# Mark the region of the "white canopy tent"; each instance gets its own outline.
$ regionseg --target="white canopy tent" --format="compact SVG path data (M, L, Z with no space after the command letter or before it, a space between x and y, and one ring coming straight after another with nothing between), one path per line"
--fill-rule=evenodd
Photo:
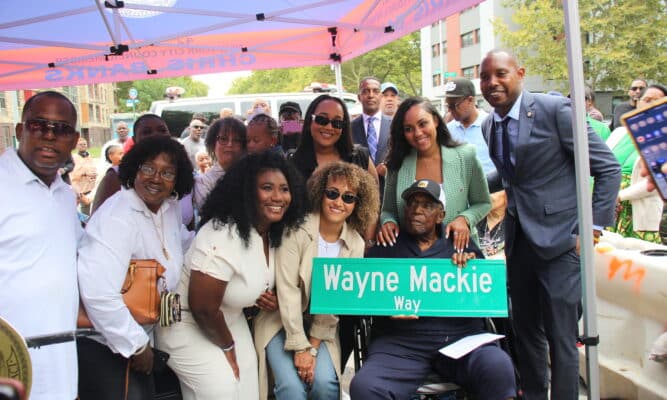
M209 0L2 0L0 8L0 90L30 89L157 78L218 72L331 64L336 67L336 82L341 88L340 62L353 58L439 20L477 4L482 0L249 0L236 2ZM592 227L591 201L588 185L588 146L586 141L583 70L577 1L563 0L573 107L579 208L579 226ZM582 265L584 288L585 337L597 337L592 237L591 229L580 229L582 244ZM599 399L597 352L594 343L586 344L587 354L589 398Z

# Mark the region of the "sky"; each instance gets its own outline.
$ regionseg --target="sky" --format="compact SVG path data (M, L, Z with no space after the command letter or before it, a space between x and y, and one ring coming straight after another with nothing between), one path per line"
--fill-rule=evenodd
M239 77L246 77L251 75L251 71L235 71L237 72L217 73L211 74L193 75L192 78L197 81L203 82L209 86L209 90L208 97L220 97L225 96L227 92L230 88L234 80Z

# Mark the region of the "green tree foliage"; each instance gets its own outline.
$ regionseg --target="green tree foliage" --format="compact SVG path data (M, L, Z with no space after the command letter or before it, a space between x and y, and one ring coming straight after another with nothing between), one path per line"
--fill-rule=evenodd
M614 90L626 87L632 78L642 77L650 81L665 82L667 78L667 33L667 0L579 0L580 23L582 39L585 81L591 86L600 90ZM514 10L511 21L519 27L511 28L498 19L493 23L504 44L514 51L526 67L528 74L539 74L545 79L561 83L561 89L567 89L568 73L563 9L561 0L505 0L504 6Z
M302 91L306 86L312 82L332 82L333 76L334 75L329 66L318 66L314 67L288 68L282 69L260 70L253 72L251 76L235 79L227 94L244 94L259 93L282 92L295 92Z
M198 81L194 81L191 77L185 76L181 77L154 79L134 81L120 82L116 85L116 102L119 112L130 112L131 108L126 107L126 101L129 97L128 92L130 88L134 87L138 92L138 98L139 102L136 108L137 112L147 111L153 101L164 99L164 95L166 87L176 86L184 88L185 92L182 96L183 98L190 97L194 97L207 96L209 88L206 84Z
M421 93L421 64L419 42L419 31L411 34L349 61L344 61L342 65L343 85L347 92L357 92L358 83L361 78L371 75L378 77L382 81L390 81L395 83L402 92L402 96L417 95ZM300 91L312 82L318 82L335 83L334 72L330 66L319 66L317 67L306 67L256 71L251 76L236 79L229 91L230 94L238 94L272 92L285 92Z

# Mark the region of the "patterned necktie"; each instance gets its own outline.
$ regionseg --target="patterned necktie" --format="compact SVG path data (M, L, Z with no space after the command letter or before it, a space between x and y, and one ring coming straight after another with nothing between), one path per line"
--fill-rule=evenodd
M377 149L378 140L376 131L373 123L376 118L374 117L368 117L367 135L367 139L369 151L371 158L375 163L375 160Z
M510 145L508 125L511 118L507 117L502 120L501 126L502 132L502 157L504 166L509 175L512 176L514 175L514 168L511 162L510 151Z

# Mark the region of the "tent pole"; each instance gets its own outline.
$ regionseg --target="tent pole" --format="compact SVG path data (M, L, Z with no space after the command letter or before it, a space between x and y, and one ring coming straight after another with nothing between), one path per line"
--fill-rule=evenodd
M583 62L578 1L562 0L564 12L570 90L573 109L573 124L575 165L577 188L578 214L579 237L580 241L583 294L584 326L583 338L598 338L594 264L593 259L594 254L592 224L592 208L591 193L589 187L589 165L586 116L584 100L584 89ZM587 387L588 399L600 400L598 352L597 344L585 344L586 353Z
M338 96L342 98L343 88L342 73L342 69L341 62L339 61L334 61L333 67L334 67L335 78L336 86L338 90Z

